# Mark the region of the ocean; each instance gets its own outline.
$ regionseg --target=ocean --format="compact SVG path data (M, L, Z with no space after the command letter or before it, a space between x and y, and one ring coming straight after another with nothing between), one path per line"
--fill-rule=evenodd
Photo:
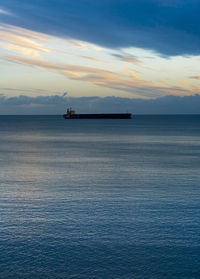
M195 115L167 116L146 116L136 115L130 120L65 120L60 116L0 116L0 279L35 279L44 278L117 279L196 279L200 278L200 116Z

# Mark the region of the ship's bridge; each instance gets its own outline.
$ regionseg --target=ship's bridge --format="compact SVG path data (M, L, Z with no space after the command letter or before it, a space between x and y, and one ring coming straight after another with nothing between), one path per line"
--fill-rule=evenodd
M70 116L75 114L75 110L71 109L73 108L68 108L67 110L67 114L70 115Z

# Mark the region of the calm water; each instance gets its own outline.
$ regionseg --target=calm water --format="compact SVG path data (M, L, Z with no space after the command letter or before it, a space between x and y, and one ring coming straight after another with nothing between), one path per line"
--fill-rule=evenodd
M58 116L17 117L1 116L0 121L0 278L6 279L31 278L107 278L142 279L149 278L200 279L200 116L136 116L131 120L65 120Z

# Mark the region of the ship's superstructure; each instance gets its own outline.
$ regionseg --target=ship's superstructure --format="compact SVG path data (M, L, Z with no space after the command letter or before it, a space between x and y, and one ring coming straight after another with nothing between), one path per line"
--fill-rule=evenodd
M71 109L73 108L68 108L66 114L65 114L62 116L66 119L129 119L133 116L132 115L131 113L110 113L86 114L77 114L76 115L75 110Z

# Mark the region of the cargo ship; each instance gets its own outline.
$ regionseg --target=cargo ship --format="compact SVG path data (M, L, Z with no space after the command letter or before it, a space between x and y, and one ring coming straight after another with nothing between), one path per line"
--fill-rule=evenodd
M130 113L107 113L89 114L76 114L74 109L69 108L71 109L67 109L67 113L62 116L66 119L130 119L132 118L132 114Z

